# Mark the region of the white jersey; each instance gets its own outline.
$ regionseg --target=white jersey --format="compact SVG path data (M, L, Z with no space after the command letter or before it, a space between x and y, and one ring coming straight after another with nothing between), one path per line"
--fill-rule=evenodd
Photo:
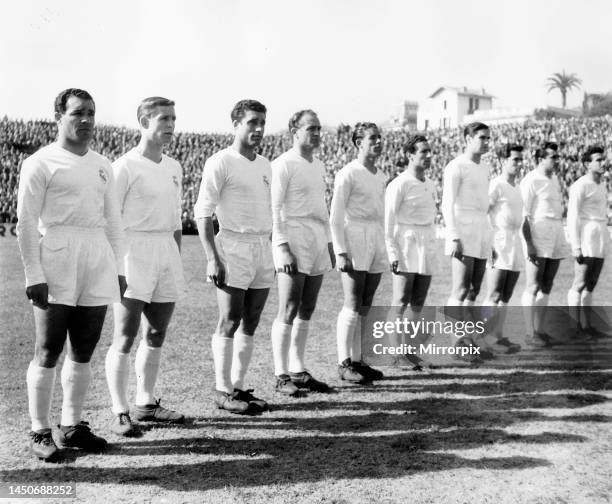
M329 230L329 216L325 200L326 183L325 178L325 166L319 159L315 158L310 162L303 158L299 153L292 149L284 153L272 162L272 181L271 200L273 224L273 244L276 245L288 242L285 223L294 219L310 219L319 221L325 225L327 231L328 241L331 241L331 234Z
M122 248L123 244L123 233L121 227L121 219L111 164L106 158L90 149L82 157L60 147L56 142L42 148L24 161L21 170L18 194L18 240L25 269L26 282L28 286L46 282L40 260L39 235L45 235L48 229L57 226L67 226L104 229L115 256L119 274L123 274Z
M436 190L434 182L426 176L423 182L405 170L388 185L385 195L385 238L390 262L398 261L401 253L400 246L397 242L397 227L402 225L409 226L429 226L433 225L436 213Z
M560 186L557 176L553 174L550 178L544 174L537 170L532 170L521 180L520 187L524 207L523 208L524 216L536 221L546 219L562 220L562 198Z
M470 213L486 216L489 207L488 194L488 182L490 169L489 165L482 163L478 164L472 161L466 156L462 154L451 161L445 168L443 178L443 192L441 208L444 218L448 239L460 238L457 229L457 216L462 213Z
M340 170L335 176L334 191L331 205L330 220L333 244L335 253L338 254L347 252L344 229L346 224L352 222L368 222L378 224L384 228L384 194L387 177L379 170L373 173L355 159Z
M581 226L581 221L592 221L607 222L607 190L604 182L597 183L588 175L584 175L577 180L569 189L569 197L567 219L567 223L569 238L572 249L576 249L581 247L581 238L580 234Z
M229 147L218 152L206 160L198 197L194 210L195 219L210 217L216 212L220 228L238 233L251 233L258 234L271 233L272 227L270 185L272 176L270 162L258 154L252 162L233 148Z
M521 227L522 221L523 204L520 190L518 186L513 186L502 176L498 176L492 180L489 186L489 201L490 205L489 214L492 226L498 229L516 230Z
M126 231L147 232L171 232L182 229L181 212L182 172L180 164L175 160L163 154L161 162L157 163L145 157L134 148L115 161L113 165L117 190L123 221L123 226Z

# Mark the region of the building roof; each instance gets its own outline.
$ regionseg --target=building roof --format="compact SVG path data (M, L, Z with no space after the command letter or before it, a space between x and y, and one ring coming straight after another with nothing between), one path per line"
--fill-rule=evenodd
M450 90L455 92L460 95L466 95L473 96L481 98L494 98L494 96L490 94L486 93L485 89L478 90L472 89L465 87L441 86L435 92L430 95L430 98L434 98L444 90Z

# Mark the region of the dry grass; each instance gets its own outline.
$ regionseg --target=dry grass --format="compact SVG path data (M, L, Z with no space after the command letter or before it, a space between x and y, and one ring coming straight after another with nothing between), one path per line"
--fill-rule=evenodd
M308 348L308 364L315 375L337 385L335 395L312 394L299 400L274 395L269 330L276 306L276 294L272 292L262 320L249 380L259 394L274 404L271 413L247 418L227 415L211 407L213 380L210 338L217 318L212 289L202 281L204 264L196 238L186 236L184 257L190 296L178 305L164 357L158 391L166 403L192 418L184 427L150 427L141 439L123 440L108 433L106 426L109 416L109 400L103 375L103 356L111 340L108 322L93 361L94 379L84 414L98 433L106 435L112 445L104 455L86 455L70 450L61 464L42 464L32 458L27 449L28 418L24 376L33 348L33 319L22 293L22 275L16 245L10 238L0 239L1 331L0 381L3 419L0 480L21 483L77 482L79 502L235 502L276 503L412 502L471 503L583 503L610 502L612 490L612 437L610 433L612 386L612 341L589 345L566 345L555 351L525 352L520 358L502 359L487 368L452 367L419 374L399 368L387 368L388 378L374 386L342 386L335 375L335 318L342 299L337 274L326 277ZM448 277L442 274L432 287L431 303L441 304L447 295ZM553 304L562 304L571 275L566 264L561 271ZM387 277L376 300L383 305L391 293ZM61 395L58 381L53 407L53 419L58 419ZM612 289L604 281L611 276L606 268L600 292L609 300Z

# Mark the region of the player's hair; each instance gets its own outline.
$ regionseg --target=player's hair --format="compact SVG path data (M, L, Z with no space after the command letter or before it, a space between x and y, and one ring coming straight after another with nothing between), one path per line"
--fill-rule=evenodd
M293 128L299 128L299 124L302 118L306 115L310 115L318 119L317 113L310 109L305 109L297 112L293 114L289 120L288 124L288 128L290 133Z
M357 140L363 139L367 130L372 129L378 129L378 127L375 123L371 122L358 122L354 127L352 135L352 142L356 148L357 146Z
M417 145L419 143L426 142L428 141L426 137L422 135L417 134L410 137L408 141L404 147L404 152L410 154L416 153Z
M584 163L588 163L592 161L592 155L595 154L601 154L603 155L605 153L604 148L598 145L592 145L594 146L589 146L585 151L582 156L582 162Z
M542 144L539 148L537 148L534 155L536 164L538 164L541 160L546 158L547 154L547 148L556 152L558 150L558 146L556 143L547 141Z
M509 143L504 145L499 149L498 156L503 158L506 159L510 158L512 152L522 152L524 151L524 147L519 144L515 144Z
M468 136L473 137L478 131L487 129L488 131L489 127L485 124L480 122L474 122L469 124L464 128L463 135L464 139Z
M232 110L230 115L232 121L238 121L242 119L245 115L247 110L249 110L266 114L267 110L263 104L256 100L248 99L238 101Z
M141 117L150 115L154 112L155 108L162 106L174 106L175 102L169 99L163 97L156 96L143 99L138 107L137 112L137 119L139 122Z
M55 100L54 105L54 109L55 113L62 114L66 112L66 107L68 99L72 96L85 100L89 100L93 102L95 108L95 103L91 95L86 91L81 89L75 88L68 88L59 93Z

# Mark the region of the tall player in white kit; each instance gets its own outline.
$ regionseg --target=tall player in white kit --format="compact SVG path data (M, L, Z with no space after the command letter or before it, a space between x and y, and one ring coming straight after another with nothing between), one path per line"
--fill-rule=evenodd
M508 304L512 296L521 271L524 267L524 261L520 230L522 223L523 204L520 190L516 182L523 164L523 146L515 144L506 144L499 155L503 158L502 174L492 180L489 185L489 215L493 231L493 255L488 275L488 295L483 305L493 307L493 321L489 332L484 339L483 344L487 351L505 354L518 352L521 347L502 335L508 308Z
M487 215L489 204L488 192L490 167L485 163L481 163L481 157L489 150L490 130L486 124L475 122L464 127L465 151L446 166L443 177L443 194L441 208L444 218L446 230L445 254L451 256L452 281L451 293L446 306L455 307L473 304L480 290L486 267L486 263L492 252L491 243L492 232ZM470 338L464 337L459 340L458 345L475 343ZM459 319L465 319L460 309Z
M238 414L254 414L268 409L267 402L252 395L252 389L245 389L245 376L252 357L254 345L253 337L270 289L274 281L274 268L271 246L272 221L270 191L272 173L269 161L255 152L263 139L266 117L266 107L256 100L240 100L230 112L235 136L231 146L216 153L206 161L198 198L194 210L200 236L207 259L207 276L217 287L219 319L212 341L216 387L214 400L218 408ZM221 229L215 238L212 217L215 212Z
M71 88L60 93L55 101L55 117L58 129L57 141L41 149L23 162L18 193L18 240L25 269L26 294L33 306L36 334L34 357L28 366L27 381L29 409L32 425L30 444L33 454L43 460L57 459L58 449L53 439L49 416L56 374L56 365L68 336L70 343L61 373L63 396L60 426L56 438L60 447L72 447L94 452L103 450L107 444L104 439L93 434L88 424L80 418L91 377L90 359L99 340L108 304L119 300L125 289L125 278L122 273L122 229L110 161L88 148L94 132L95 104L90 94L83 90Z
M561 189L557 174L559 163L558 145L547 141L534 153L537 167L523 178L520 185L524 208L524 220L522 230L525 242L527 259L525 272L526 280L526 287L521 300L524 308L527 328L528 344L538 347L545 347L553 345L553 340L544 330L544 326L549 297L560 262L569 253L562 223L563 210Z
M293 140L293 147L272 162L272 175L273 257L278 274L279 310L272 326L271 336L276 380L276 391L288 395L296 395L300 389L318 392L329 392L330 386L312 377L305 367L305 352L310 320L315 308L324 273L330 270L335 263L329 224L329 216L325 200L325 165L313 155L320 143L321 126L317 114L311 110L302 110L295 113L289 121L289 131Z
M424 174L431 166L432 153L427 138L421 135L412 136L406 146L409 162L408 167L397 177L389 183L385 195L385 235L388 258L393 275L392 280L392 305L395 309L394 317L400 318L409 308L409 314L407 318L416 320L424 305L432 277L439 269L436 247L436 237L434 221L437 210L436 205L436 188L434 182ZM416 365L415 369L421 369L421 359L416 356L405 356ZM406 342L398 340L398 344ZM419 340L412 339L412 343Z
M177 300L184 290L184 280L180 255L181 233L181 200L182 170L179 163L162 152L172 141L176 119L174 102L162 97L151 97L142 101L137 110L137 118L141 134L140 143L113 163L117 192L126 238L124 265L128 286L121 303L114 303L114 331L113 342L106 355L106 376L112 403L113 418L110 428L116 434L126 436L138 434L130 416L127 392L129 372L129 354L143 320L143 335L136 352L135 366L136 378L136 395L133 416L138 421L181 422L184 416L160 405L154 394L166 332Z
M609 236L607 226L607 208L608 196L605 182L602 178L607 168L606 156L602 147L593 145L584 152L582 160L587 172L570 187L567 218L567 225L572 254L575 260L573 284L568 292L568 305L572 316L577 323L577 330L595 338L608 335L600 331L592 325L591 310L593 291L598 282L609 247ZM584 326L581 322L581 315L584 320Z
M358 152L358 157L336 173L330 217L333 244L338 269L342 272L344 303L337 320L337 347L340 379L355 383L362 383L383 378L383 374L362 361L360 324L370 308L382 274L388 267L384 237L384 196L386 177L376 166L376 161L382 153L382 136L375 123L358 123L354 128L352 140Z

